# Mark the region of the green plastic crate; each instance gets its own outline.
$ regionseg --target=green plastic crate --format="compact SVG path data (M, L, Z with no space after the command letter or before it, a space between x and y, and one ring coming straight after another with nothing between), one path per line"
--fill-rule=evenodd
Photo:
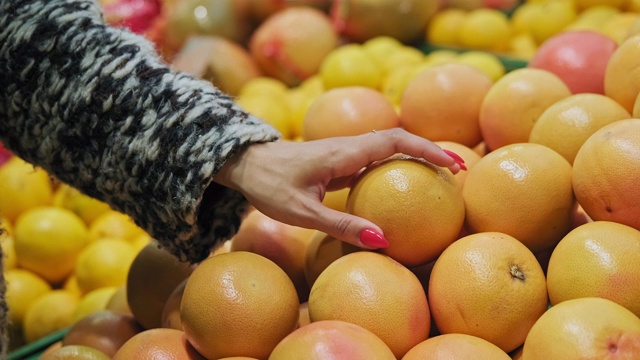
M69 329L65 328L49 335L34 342L17 349L8 355L7 360L35 360L39 359L42 353L50 346L58 341L62 340L67 333Z

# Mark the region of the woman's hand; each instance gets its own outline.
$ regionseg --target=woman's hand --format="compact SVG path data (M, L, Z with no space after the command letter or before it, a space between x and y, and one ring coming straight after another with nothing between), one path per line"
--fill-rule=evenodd
M226 162L214 179L219 184L241 191L254 207L271 218L291 225L316 229L347 242L363 248L385 248L388 243L379 227L368 220L328 208L321 203L326 191L336 190L350 186L355 177L367 166L373 162L385 159L397 153L401 153L426 160L436 165L449 168L454 174L464 167L463 161L453 153L446 152L430 141L398 128L356 136L331 138L305 142L292 142L282 141L253 145Z

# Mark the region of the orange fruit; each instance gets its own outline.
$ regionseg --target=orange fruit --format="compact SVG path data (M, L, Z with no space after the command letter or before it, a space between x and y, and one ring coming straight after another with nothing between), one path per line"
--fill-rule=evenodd
M18 216L23 212L33 207L50 205L52 201L53 191L51 181L47 172L27 162L16 156L12 156L9 160L0 167L0 215L12 222L15 222Z
M96 240L107 238L118 238L130 241L145 233L128 215L115 210L109 210L96 217L89 225L89 240L92 242Z
M622 42L619 46L613 53L610 58L605 71L604 84L605 95L615 100L623 106L630 114L633 110L634 103L640 91L640 36L633 36Z
M55 191L53 198L53 205L56 206L65 208L75 213L88 225L96 219L100 215L111 210L110 206L104 202L91 197L81 192L76 188L62 182Z
M562 156L545 146L531 143L507 145L484 156L468 173L462 193L464 198L466 210L466 225L471 232L499 231L515 237L535 252L552 247L570 230L573 208L575 203L571 181L571 166Z
M392 360L396 358L389 348L380 338L370 331L358 325L348 322L336 320L326 320L314 322L299 328L287 336L278 344L269 357L269 360L298 360L304 354L304 359L311 360L318 360L331 359L338 360L367 359Z
M482 140L479 125L479 114L481 105L486 94L492 86L493 82L483 71L469 65L456 63L452 63L430 67L416 75L407 86L402 97L400 107L400 125L410 132L434 141L454 141L470 147L475 146Z
M609 299L625 307L640 317L640 269L637 265L640 261L640 231L622 224L605 221L595 221L575 228L560 241L554 250L549 261L547 276L547 283L550 301L552 305L571 299L585 297L600 297Z
M626 119L614 122L601 128L588 138L578 152L573 165L573 186L576 197L579 203L593 220L604 220L617 222L628 225L640 230L640 192L635 181L640 170L640 119Z
M231 251L249 251L266 257L282 268L295 285L300 301L306 301L310 290L305 277L305 260L306 248L315 230L289 225L275 220L254 209L245 217L231 243Z
M20 328L23 323L25 315L29 307L36 299L52 290L51 285L44 279L38 275L28 270L16 268L4 271L4 277L6 284L6 291L5 296L8 308L8 317L10 325Z
M373 252L361 251L345 255L331 263L318 277L311 290L308 305L311 322L326 320L339 320L354 323L374 333L388 346L396 357L400 358L411 348L428 337L430 328L430 316L426 295L420 282L410 270L388 256Z
M24 336L27 343L33 342L64 328L72 325L73 321L72 316L79 302L75 294L65 290L53 290L44 294L31 303L28 308L24 317L23 328Z
M74 345L87 346L99 350L105 354L110 358L113 357L120 347L132 337L144 330L138 323L133 316L106 310L102 310L88 315L73 323L69 328L62 340L63 347Z
M87 228L83 221L74 213L66 209L50 206L33 208L22 213L15 223L14 236L14 245L19 266L37 273L51 283L59 283L66 279L73 271L77 257L86 245L88 240Z
M455 142L447 141L436 141L435 144L446 150L452 151L460 156L464 161L467 170L471 169L480 159L481 157L477 152L467 146ZM468 171L460 171L454 176L461 188L466 178Z
M44 360L109 360L110 357L98 350L87 346L75 345L68 345L70 346L65 346L54 349L47 353L39 357L39 359Z
M272 261L260 255L244 251L236 251L207 258L199 264L188 279L183 294L180 311L182 325L189 341L206 358L219 358L227 356L247 356L259 358L266 358L280 341L296 328L299 315L299 302L294 285L286 273Z
M524 344L522 359L635 359L640 352L640 319L627 309L610 300L594 297L568 300L551 307L546 313L542 315L531 329Z
M313 285L317 278L327 266L340 257L346 254L363 250L358 247L340 240L323 232L316 231L312 236L305 253L305 278L308 284L309 288Z
M163 309L168 298L177 286L192 273L193 268L190 264L180 261L166 250L162 248L154 241L141 250L132 262L127 276L126 285L127 298L130 309L133 315L145 329L161 327Z
M511 359L507 353L492 343L488 341L478 337L460 333L454 333L440 335L430 338L420 343L411 349L401 360L434 360L457 359L478 359L507 360Z
M349 86L329 90L318 96L310 106L304 119L302 135L305 140L314 140L339 136L359 135L376 130L383 130L398 127L400 123L398 115L390 101L382 95L379 91L361 86Z
M350 188L346 187L340 190L328 191L326 192L322 202L325 206L338 211L346 212L346 204Z
M499 232L485 232L466 236L453 243L440 255L433 268L430 279L428 292L431 314L441 334L460 333L476 336L491 342L506 352L512 351L523 343L528 332L538 318L546 311L548 303L546 285L544 274L534 254L516 238Z
M123 344L113 356L112 360L128 360L132 359L141 360L170 359L193 360L206 360L203 356L196 351L187 339L183 331L174 329L157 328L155 329L148 329L136 334Z
M374 222L381 228L390 245L381 251L406 266L417 266L433 260L452 242L456 239L464 220L464 204L460 187L451 172L420 159L403 156L396 156L369 166L352 187L347 203L347 212Z
M603 126L615 121L630 118L630 113L614 100L604 95L588 93L584 93L570 96L560 100L548 107L539 117L531 130L529 137L529 142L542 144L556 151L572 164L578 151L587 138Z
M117 290L116 286L108 286L92 290L82 296L72 316L72 322L76 322L90 314L100 311L105 310L108 302Z
M105 238L89 244L80 252L76 260L74 271L79 289L85 294L96 289L106 287L117 287L125 284L126 282L130 267L137 253L133 246L126 240L115 238Z
M546 70L527 68L521 68L508 73L495 82L484 98L479 113L479 127L485 144L491 151L509 144L527 142L532 128L540 115L550 106L556 102L571 95L570 90L558 76Z

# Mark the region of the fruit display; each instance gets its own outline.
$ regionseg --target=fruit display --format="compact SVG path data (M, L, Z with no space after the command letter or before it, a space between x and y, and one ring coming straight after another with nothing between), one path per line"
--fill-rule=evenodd
M212 359L561 359L640 358L640 193L635 183L640 163L640 0L295 0L102 0L106 20L150 39L169 66L211 83L234 98L240 107L275 127L286 141L306 141L352 135L376 136L376 131L400 127L458 155L462 171L456 174L423 160L399 154L370 165L345 189L327 192L322 202L328 207L369 219L381 227L390 246L376 250L362 249L321 232L281 223L250 207L236 233L197 265L179 262L128 217L29 164L0 145L0 244L3 250L12 351L20 351L59 333L40 355L40 359L143 359L147 358Z

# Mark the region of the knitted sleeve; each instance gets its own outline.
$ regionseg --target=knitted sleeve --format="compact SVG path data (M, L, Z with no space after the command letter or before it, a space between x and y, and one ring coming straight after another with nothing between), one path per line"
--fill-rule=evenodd
M127 30L113 28L104 23L99 6L92 0L0 0L0 140L20 157L43 168L63 181L129 215L165 247L182 260L196 262L206 258L216 242L234 235L247 202L240 193L212 183L212 178L226 160L251 143L274 141L280 136L273 128L235 106L230 98L208 83L171 70L156 54L151 43Z

